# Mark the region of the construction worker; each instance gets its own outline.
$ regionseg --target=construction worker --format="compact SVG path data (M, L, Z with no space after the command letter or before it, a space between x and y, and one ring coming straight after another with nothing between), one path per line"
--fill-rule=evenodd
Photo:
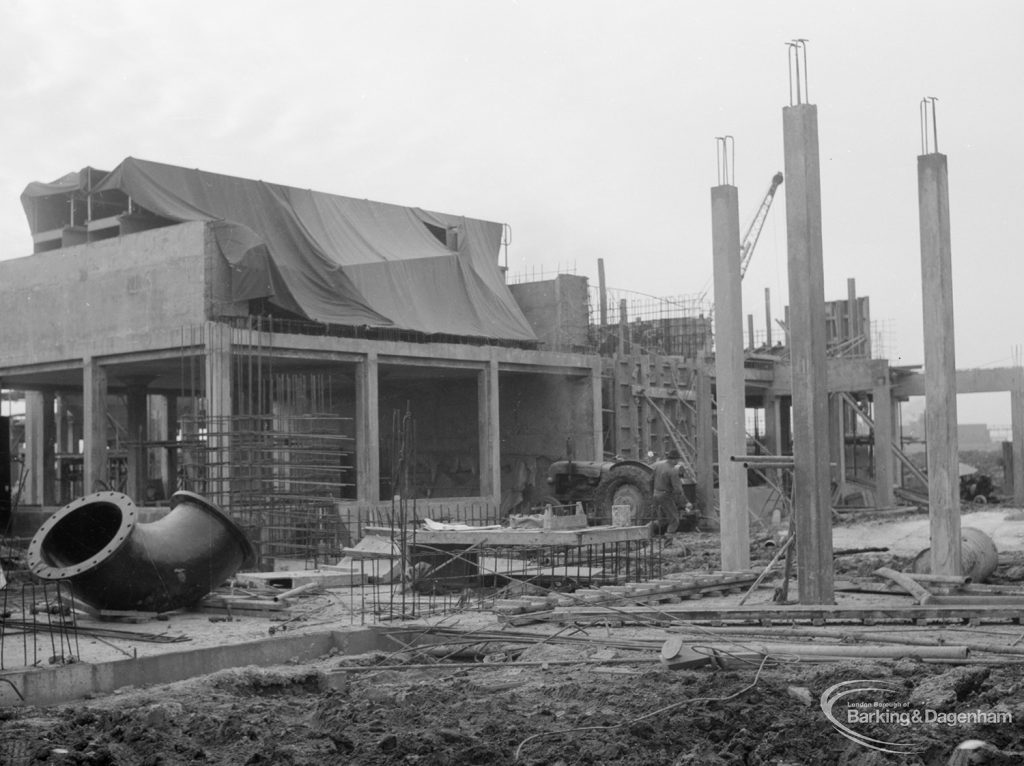
M677 508L685 502L683 490L678 468L682 456L678 450L672 448L663 460L655 462L653 466L652 487L652 518L665 522L664 534L674 534L680 526L680 516Z

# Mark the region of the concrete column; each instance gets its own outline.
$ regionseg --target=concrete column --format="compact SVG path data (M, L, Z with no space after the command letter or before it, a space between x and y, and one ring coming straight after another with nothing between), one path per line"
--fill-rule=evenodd
M370 351L357 368L355 378L356 400L355 408L356 430L356 492L358 500L372 503L379 502L380 472L380 429L378 360L376 351Z
M843 338L841 331L838 339L841 343L844 340L851 340L860 335L861 331L855 280L854 278L848 278L847 282L848 292L847 304L848 324L848 338ZM853 355L858 355L864 352L865 344L861 341L857 341L849 345L849 353Z
M893 437L895 422L891 388L887 373L882 375L875 374L875 385L872 392L874 431L874 473L876 488L876 502L881 507L891 507L894 503L895 466L894 461Z
M496 504L500 504L501 494L501 470L499 384L498 359L492 358L478 375L478 417L480 496L491 498Z
M948 183L946 156L936 153L918 157L919 214L921 249L926 407L925 415L929 492L931 569L934 574L958 575L962 572L956 384Z
M719 507L720 511L722 571L738 571L750 567L747 483L746 469L729 458L746 454L745 409L745 391L738 199L737 188L731 185L720 185L711 189L713 240L715 318L715 362L718 416Z
M126 494L141 505L145 500L145 493L148 477L148 461L144 444L148 439L148 415L146 385L129 384L126 397L127 421L127 459Z
M845 439L844 424L845 406L840 394L836 392L828 395L829 427L829 442L830 474L832 484L842 495L845 491Z
M789 333L793 377L794 505L796 520L799 597L801 604L831 604L834 598L828 438L829 434L826 377L826 325L825 321L817 112L815 105L801 104L783 108L788 258L788 279L790 300Z
M205 390L209 448L207 496L226 511L230 511L231 438L233 407L232 350L231 327L213 322L207 322L205 326Z
M83 437L84 445L83 468L83 493L88 494L108 487L108 477L107 437L107 376L105 368L92 357L86 357L83 363Z
M711 375L707 365L702 363L695 371L696 439L696 472L698 505L703 511L704 518L713 518L715 497L714 482L714 469L715 453L713 419L713 401Z
M773 346L772 323L770 288L765 288L764 292L765 296L765 311L766 333L766 347L770 350Z
M55 504L56 469L55 465L56 421L54 413L55 396L51 391L25 391L26 411L26 467L28 478L25 488L25 503L46 506Z
M603 459L604 445L603 420L603 405L602 384L603 380L601 359L597 356L592 363L589 383L591 392L592 420L594 447L592 459L599 461Z
M159 450L157 459L158 473L163 489L165 500L177 490L177 450L174 445L177 435L177 396L172 394L149 396L150 426L154 440L162 442L163 446Z
M1024 391L1018 382L1016 387L1011 391L1012 455L1012 486L1014 507L1024 507Z

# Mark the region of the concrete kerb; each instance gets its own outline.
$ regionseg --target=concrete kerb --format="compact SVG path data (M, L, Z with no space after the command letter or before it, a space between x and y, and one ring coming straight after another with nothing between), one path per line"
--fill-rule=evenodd
M291 662L310 662L335 650L343 654L360 654L378 649L393 650L400 646L385 635L385 629L361 628L349 631L328 631L298 635L280 636L249 642L98 663L79 663L54 667L31 668L0 672L0 706L30 705L51 706L97 694L107 694L126 687L171 683L235 667L280 665Z

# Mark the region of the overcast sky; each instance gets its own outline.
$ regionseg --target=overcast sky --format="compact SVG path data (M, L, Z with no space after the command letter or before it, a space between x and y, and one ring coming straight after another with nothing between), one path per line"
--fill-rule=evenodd
M52 0L0 0L0 93L3 160L0 164L0 259L28 255L32 242L18 196L29 181L50 181L87 165L110 170L128 156L511 224L510 271L570 268L595 280L597 258L604 258L609 286L659 295L696 294L711 286L710 188L717 183L715 135L735 135L741 226L750 221L774 173L783 168L782 107L789 103L786 40L808 38L809 95L819 114L826 300L845 298L850 276L885 327L892 364L923 362L916 164L920 146L918 107L922 96L937 96L939 150L949 157L957 367L1009 366L1024 337L1024 273L1018 225L1024 212L1024 100L1024 4L1018 0L882 2L658 2L423 0L310 2L111 0L98 4ZM745 310L764 329L764 287L770 287L777 317L786 301L785 204L779 196L744 282ZM1010 423L1009 397L959 397L960 422Z

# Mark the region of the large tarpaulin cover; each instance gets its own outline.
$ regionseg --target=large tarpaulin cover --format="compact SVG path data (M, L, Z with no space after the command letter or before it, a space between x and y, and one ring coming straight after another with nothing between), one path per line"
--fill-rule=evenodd
M535 342L533 332L505 284L498 265L501 224L395 205L351 198L136 159L128 158L91 190L95 193L117 188L147 211L171 220L219 222L213 228L221 252L233 268L232 290L235 301L262 297L289 311L322 323L397 328L427 333ZM32 191L53 194L53 185L32 184L22 198L28 208ZM434 232L457 244L451 249Z

